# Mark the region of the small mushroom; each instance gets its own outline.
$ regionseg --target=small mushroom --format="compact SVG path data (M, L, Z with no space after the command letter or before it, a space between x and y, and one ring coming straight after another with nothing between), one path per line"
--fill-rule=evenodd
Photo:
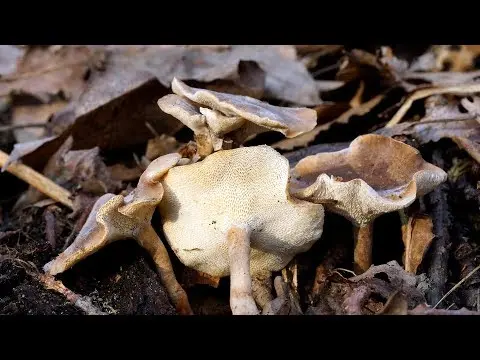
M151 218L156 207L163 197L163 187L160 180L168 170L180 161L181 156L175 153L160 157L153 161L139 179L138 187L124 198L122 195L106 194L99 198L95 204L85 224L72 244L63 252L50 262L44 265L44 271L52 275L62 273L90 255L112 242L125 239L135 239L141 246L147 250L152 257L169 296L179 313L184 314L192 314L186 293L177 281L166 249L162 242L151 225Z
M271 130L280 132L287 137L294 137L311 130L316 126L317 115L315 110L307 108L295 108L274 106L262 101L246 96L236 95L191 87L174 77L172 84L172 89L175 94L166 95L158 100L158 104L161 110L177 118L194 132L199 149L199 155L204 157L215 151L222 149L222 144L227 136L235 143L235 147L239 146L252 135Z
M357 137L347 149L335 152L318 154L305 157L292 170L292 179L290 183L290 193L297 198L325 205L326 209L339 214L350 220L355 227L355 239L354 270L359 273L366 271L372 263L371 255L372 243L372 226L375 218L383 214L399 210L408 206L418 198L429 192L447 179L447 174L441 169L425 161L416 149L399 141L379 135L371 134Z
M289 263L296 254L306 251L321 237L323 226L323 206L291 197L287 191L290 172L288 160L269 146L253 146L215 152L199 162L183 164L178 153L162 156L151 163L142 176L136 189L126 197L109 194L99 201L86 224L72 245L44 268L48 273L58 274L110 242L127 238L134 238L149 251L154 259L168 293L181 313L191 313L185 293L176 280L165 248L151 225L152 214L158 207L166 240L180 261L186 266L215 277L231 276L231 289L230 303L233 314L261 314L260 308L272 301L266 294L265 287L272 289L265 281L275 271L279 271Z

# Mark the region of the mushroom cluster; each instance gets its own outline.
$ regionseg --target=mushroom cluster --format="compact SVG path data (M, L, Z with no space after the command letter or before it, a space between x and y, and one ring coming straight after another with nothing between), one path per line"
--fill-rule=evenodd
M194 132L199 157L203 158L215 151L240 146L252 136L269 130L280 132L287 137L294 137L311 130L316 126L317 115L315 110L307 108L295 108L274 106L251 97L224 93L191 87L174 77L172 84L172 90L174 94L167 95L158 100L159 107L165 112L173 116Z
M122 239L135 239L152 257L169 296L179 313L192 314L186 293L176 279L166 248L151 223L154 211L159 210L164 238L177 257L185 266L216 277L230 276L230 305L233 314L269 314L287 298L274 299L272 293L272 273L281 270L298 254L309 250L323 233L324 209L344 214L362 233L378 215L404 207L446 179L443 170L425 162L414 148L392 139L376 135L367 135L357 138L348 149L334 153L313 155L303 159L292 170L287 159L268 145L239 147L252 133L273 130L292 137L315 127L316 113L312 109L276 107L252 98L193 88L175 79L172 85L174 93L157 101L161 109L176 117L194 131L198 154L196 159L183 158L178 152L155 159L143 173L136 188L127 196L107 194L98 200L80 233L69 247L43 268L51 274L61 273L107 244ZM355 258L366 267L369 260L367 254ZM275 283L277 295L282 293L280 284Z

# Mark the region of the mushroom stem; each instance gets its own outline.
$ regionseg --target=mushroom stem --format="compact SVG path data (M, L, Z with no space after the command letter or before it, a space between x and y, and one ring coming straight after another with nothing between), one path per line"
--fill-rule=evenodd
M179 314L184 315L193 315L193 312L189 303L188 297L185 291L178 282L175 275L167 250L157 234L151 226L147 226L140 231L136 238L137 242L145 249L146 249L152 258L155 264L160 277L169 297Z
M363 226L354 226L354 269L355 273L360 274L364 272L369 269L372 264L372 250L373 228L373 221Z
M230 266L230 279L231 283L230 290L230 305L233 315L257 315L259 313L252 294L252 281L250 273L250 240L249 235L245 229L233 226L228 232L227 237Z

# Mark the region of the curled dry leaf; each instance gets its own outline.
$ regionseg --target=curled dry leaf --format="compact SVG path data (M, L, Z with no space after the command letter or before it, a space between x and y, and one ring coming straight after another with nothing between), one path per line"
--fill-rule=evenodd
M425 303L425 294L422 288L425 281L425 276L417 276L407 272L394 260L389 263L371 267L370 269L361 275L348 278L338 276L335 272L329 274L324 286L312 307L307 312L307 314L317 314L344 315L349 314L366 315L370 315L378 313L384 308L384 302L387 302L396 293L401 293L405 298L409 307L414 307Z
M426 100L426 114L424 118L418 122L407 122L380 129L375 133L385 136L390 136L407 135L413 137L418 143L423 144L430 142L435 142L445 138L450 138L461 148L465 150L470 156L478 162L480 162L480 124L477 119L479 110L478 105L479 101L477 97L473 97L471 102L468 98L461 99L461 103L468 113L460 112L458 103L449 101L443 96L432 96Z
M335 104L328 108L324 106L320 109L317 110L319 119L315 128L309 131L292 138L283 139L273 144L272 147L283 150L291 150L297 147L301 147L308 146L321 132L326 131L334 124L347 124L353 116L362 116L367 114L381 102L384 98L384 94L379 94L371 99L355 107L351 107L350 105L339 104ZM337 116L336 112L343 109L343 112ZM345 110L346 107L349 110Z
M463 95L470 95L475 93L480 92L480 83L472 83L470 84L464 84L452 86L438 87L426 88L418 90L409 95L407 99L397 111L390 121L387 123L386 127L390 127L394 125L399 123L410 108L414 101L425 98L435 95L450 94Z
M121 181L114 179L108 169L99 155L99 148L95 148L86 150L71 150L73 140L70 136L67 140L49 160L43 171L43 175L52 180L60 186L70 188L73 186L80 187L81 191L94 195L101 195L108 192L115 192L119 190L122 185ZM31 186L20 198L15 205L16 209L32 204L44 198L44 195Z
M420 216L418 215L409 217L407 224L402 225L402 239L405 246L404 257L404 264L406 272L416 273L418 267L421 263L426 252L435 236L433 232L433 223L431 218L427 216Z
M30 47L17 65L16 71L7 76L0 78L0 94L5 95L12 93L22 93L31 95L37 98L43 102L47 102L55 96L61 93L68 99L75 99L82 93L86 85L85 79L88 71L93 68L102 56L102 52L98 49L94 49L87 46L75 46L63 46L57 52L48 47Z
M358 226L366 225L381 214L401 209L409 205L417 198L429 192L439 184L446 180L447 174L441 169L424 161L417 150L398 141L379 135L370 134L358 137L350 144L349 148L335 152L324 153L308 156L298 162L292 171L292 180L290 184L290 191L295 197L317 203L322 203L329 209L344 216Z

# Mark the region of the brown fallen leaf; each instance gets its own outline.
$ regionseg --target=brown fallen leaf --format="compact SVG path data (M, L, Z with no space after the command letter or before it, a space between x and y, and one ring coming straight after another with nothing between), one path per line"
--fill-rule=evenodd
M399 123L410 108L414 101L429 97L435 95L449 94L464 95L469 95L480 92L480 83L472 83L468 84L463 84L454 86L436 87L426 88L417 90L410 94L406 100L387 124L386 127L390 127L394 125Z
M90 69L95 67L101 60L103 55L101 51L87 46L75 46L71 45L58 48L37 46L28 48L22 59L18 63L15 72L0 78L0 95L6 95L13 93L22 93L31 95L37 98L43 102L47 102L54 97L61 94L68 99L75 99L82 93L86 85L86 78Z
M15 72L18 63L20 59L24 56L26 49L18 46L12 45L0 45L0 77L7 76Z
M132 167L128 167L122 163L118 163L108 167L108 171L110 172L112 179L122 181L133 181L138 179L144 171L144 169L138 166Z
M220 79L206 84L206 89L215 91L247 96L259 99L263 98L265 90L265 83L266 73L255 61L246 61L240 60L238 64L238 74L232 79Z
M418 215L409 217L408 222L402 226L402 240L405 246L404 257L404 267L407 272L416 273L418 267L421 263L426 252L435 236L433 233L433 223L431 217Z
M392 298L395 293L400 293L405 297L408 307L413 308L426 302L425 297L425 290L427 286L425 275L415 275L407 272L395 261L388 262L390 263L373 266L367 271L360 275L346 278L337 271L330 272L314 304L307 312L307 314L320 314L343 315L351 314L362 315L372 315L381 312L388 300Z
M148 160L153 160L163 155L173 152L177 151L183 144L179 143L174 137L162 134L153 138L148 141L145 155Z
M154 75L165 87L169 87L174 77L180 80L194 80L207 83L221 79L228 79L238 77L239 61L254 61L265 73L265 97L282 100L301 105L310 106L321 103L315 81L301 62L291 55L296 52L292 46L282 45L232 45L221 51L215 51L181 46L144 48L141 55L135 58L134 63L140 70L145 70Z
M122 185L121 181L112 178L111 174L99 155L99 147L86 150L71 150L73 140L70 136L65 143L60 148L49 160L43 171L43 175L52 180L57 184L68 189L74 186L79 190L94 195L102 195L107 192L116 192L120 189ZM42 200L46 196L32 187L30 187L19 199L15 205L16 210Z
M54 102L46 104L15 106L12 110L12 125L19 126L33 124L43 125L47 123L50 118L56 113L62 109L65 108L68 103L65 101L59 100ZM12 130L17 142L20 143L37 140L45 137L46 133L45 127L41 126L37 127L20 128Z
M422 80L426 84L415 86L419 88L421 87L442 86L451 86L474 82L476 80L480 77L480 71L460 72L415 72L407 71L402 76L403 81L407 83L411 82L413 80ZM413 91L416 88L412 86L408 88Z
M197 271L191 268L185 267L182 274L182 284L187 288L191 287L195 285L208 285L212 287L217 288L220 282L220 277L215 277L203 272Z
M151 128L160 134L173 134L182 128L183 124L173 117L161 111L156 104L159 97L168 93L168 90L147 74L119 68L117 64L112 63L107 71L93 75L89 87L76 102L71 103L61 111L55 114L51 120L52 131L58 135L30 143L16 144L10 156L9 162L21 160L36 169L41 169L45 166L46 162L68 137L72 136L74 140L72 148L77 149L89 149L97 146L103 150L110 150L126 148L143 143L154 137Z
M468 97L463 99L459 102L447 99L445 96L431 96L426 101L426 113L424 118L417 122L406 122L383 128L376 131L377 134L393 137L391 136L407 135L412 137L420 144L424 144L432 141L435 142L445 138L450 138L461 148L465 150L474 159L480 163L480 124L477 120L478 105L478 99L473 97L471 102ZM460 103L468 112L461 112L459 108Z
M312 130L290 139L283 139L271 145L274 148L282 150L291 150L295 148L308 146L322 131L326 131L334 124L347 124L352 116L362 116L368 113L374 108L383 100L385 96L384 94L380 94L365 102L360 105L354 103L355 107L350 108L339 116L331 120L317 126ZM338 110L344 108L345 104L338 104L333 106L333 109ZM317 121L318 124L321 121Z
M380 54L372 54L366 51L358 49L354 49L346 53L341 64L340 69L336 75L336 79L348 82L360 79L378 78L386 86L400 85L402 79L401 74L408 69L408 63L395 57L389 47L382 47Z
M389 297L382 310L376 314L381 315L408 315L408 301L404 295L398 291L396 291Z
M472 70L474 68L475 60L480 52L480 47L477 45L433 45L422 55L420 56L412 63L411 68L412 71L420 71L425 72L427 71L442 72L450 71L455 72L463 72Z

